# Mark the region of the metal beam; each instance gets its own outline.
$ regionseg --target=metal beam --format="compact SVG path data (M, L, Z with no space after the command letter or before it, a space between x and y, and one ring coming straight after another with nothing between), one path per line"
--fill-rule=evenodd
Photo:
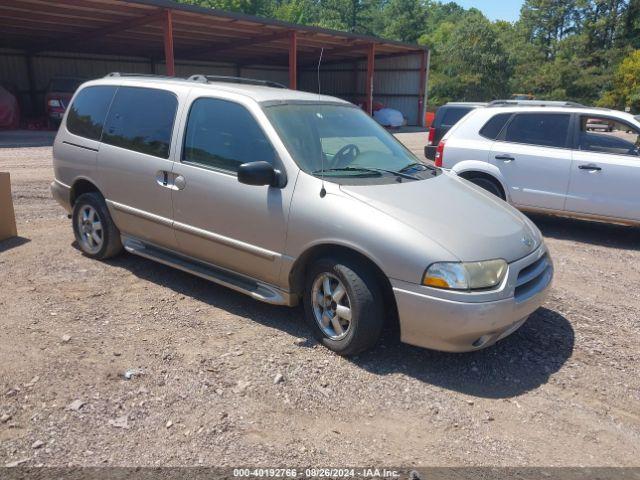
M144 25L161 21L166 15L165 10L156 10L154 13L129 20L125 22L115 24L92 30L70 35L58 40L37 46L29 49L30 54L34 54L46 50L55 50L61 47L68 46L78 43L84 43L100 37L115 33L132 29Z
M338 62L349 62L354 60L353 56L350 58L346 58L339 60L330 60L330 56L338 55L351 52L360 50L364 50L370 46L370 44L362 43L351 43L351 44L343 46L330 49L325 49L323 53L323 61L326 57L327 61L322 64L329 64ZM317 62L313 63L308 63L301 66L301 68L314 68L317 66Z
M249 38L242 40L236 40L220 43L214 43L204 47L200 47L179 52L179 56L182 58L196 57L206 54L218 53L223 51L227 51L239 48L250 46L257 44L267 43L289 37L290 31L287 30Z
M175 76L174 48L173 33L172 11L167 9L164 13L163 34L164 32L164 47L166 70L166 76Z
M297 90L297 36L296 31L291 31L289 34L289 88L293 90Z

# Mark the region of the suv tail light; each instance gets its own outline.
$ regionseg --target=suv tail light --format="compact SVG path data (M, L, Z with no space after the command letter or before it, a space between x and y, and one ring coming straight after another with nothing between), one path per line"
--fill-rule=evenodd
M444 152L445 142L443 139L438 145L435 155L435 166L438 167L442 167L443 163L443 156Z
M434 144L435 136L435 129L434 127L430 127L429 129L428 136L428 145L431 146Z

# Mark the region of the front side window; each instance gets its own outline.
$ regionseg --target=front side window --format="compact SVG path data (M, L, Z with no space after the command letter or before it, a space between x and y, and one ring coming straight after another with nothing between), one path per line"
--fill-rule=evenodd
M193 102L190 112L186 129L182 161L232 172L236 172L241 164L256 161L264 161L274 164L275 152L272 146L254 118L244 106L234 102L210 98L200 98Z
M504 140L510 142L556 148L562 148L566 147L570 121L570 114L540 113L524 113L522 114L517 114L506 128Z
M110 110L102 138L103 143L162 158L168 158L172 132L178 103L176 96L172 93L164 90L133 87L119 87Z
M264 110L293 158L302 170L316 176L323 175L328 178L384 177L384 182L398 176L393 172L399 172L401 176L418 179L433 177L439 170L431 169L423 164L391 135L360 109L352 106L323 103L299 103L295 103L266 106Z
M91 87L87 87L78 93L69 109L67 116L67 127L68 131L76 135L93 140L99 140L102 134L105 118L117 87L113 86L95 86Z
M627 124L606 117L580 116L580 130L578 142L578 149L580 150L604 153L616 155L640 156L640 132L635 128Z

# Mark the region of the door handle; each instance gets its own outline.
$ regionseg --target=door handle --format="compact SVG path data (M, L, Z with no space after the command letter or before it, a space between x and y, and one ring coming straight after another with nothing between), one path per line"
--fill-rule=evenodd
M163 187L167 187L168 185L169 176L169 172L160 170L156 174L156 180L157 184Z
M506 162L504 163L509 163L515 161L515 158L507 154L502 154L500 155L496 155L495 158L496 160L500 160Z
M578 166L579 169L584 170L588 170L592 172L600 171L603 169L602 168L594 164L585 164L587 165L582 165Z

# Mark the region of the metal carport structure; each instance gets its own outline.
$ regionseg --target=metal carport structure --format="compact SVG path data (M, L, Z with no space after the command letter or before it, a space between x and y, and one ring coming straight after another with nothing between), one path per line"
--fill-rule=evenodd
M368 36L288 23L264 18L176 3L168 0L3 0L0 4L0 80L28 83L26 91L33 107L42 89L37 83L46 74L39 74L40 70L60 71L52 62L103 62L104 66L91 69L92 76L114 69L112 63L124 63L124 71L172 75L199 73L214 73L239 76L265 76L288 82L289 87L315 91L320 77L316 69L322 51L322 92L344 97L353 101L363 99L367 112L372 113L374 95L406 106L408 123L422 125L426 105L429 53L425 47Z

